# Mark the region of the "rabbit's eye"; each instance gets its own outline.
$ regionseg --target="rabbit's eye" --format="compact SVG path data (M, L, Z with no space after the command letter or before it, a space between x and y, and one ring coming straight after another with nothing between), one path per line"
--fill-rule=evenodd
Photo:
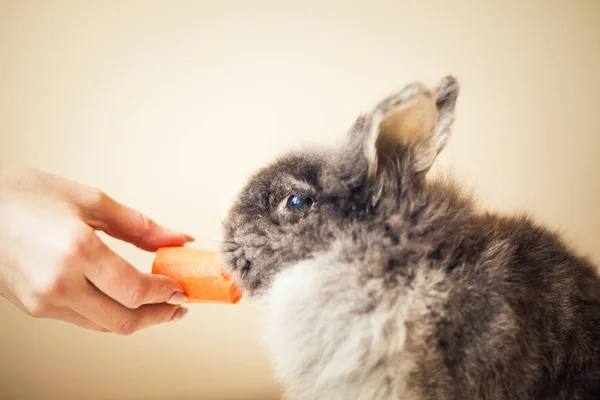
M312 207L313 201L310 197L305 197L293 195L292 195L288 197L286 205L288 208L300 210L301 210Z

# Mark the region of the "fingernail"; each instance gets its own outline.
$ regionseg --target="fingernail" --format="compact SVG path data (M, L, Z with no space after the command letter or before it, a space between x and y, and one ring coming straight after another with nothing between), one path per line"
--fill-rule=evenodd
M195 238L187 234L181 232L177 232L170 229L168 229L166 230L170 233L169 234L177 236L182 236L186 241L187 242L191 242L195 241Z
M180 305L186 303L188 299L187 298L184 293L179 292L175 292L170 298L167 302L169 304L176 305Z
M171 321L176 321L181 319L187 314L188 310L188 309L182 307L182 308L177 309L172 318Z

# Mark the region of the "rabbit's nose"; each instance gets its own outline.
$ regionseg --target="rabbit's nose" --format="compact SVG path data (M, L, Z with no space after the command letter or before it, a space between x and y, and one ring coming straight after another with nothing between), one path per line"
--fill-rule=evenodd
M250 261L246 259L242 267L241 268L241 272L242 276L248 275L246 274L249 273L250 270L252 265L251 261Z

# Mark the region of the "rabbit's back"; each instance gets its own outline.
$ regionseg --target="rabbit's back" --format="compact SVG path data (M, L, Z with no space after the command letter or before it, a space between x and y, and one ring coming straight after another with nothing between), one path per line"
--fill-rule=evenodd
M421 346L436 349L437 357L422 356L415 376L425 398L546 399L585 399L600 398L600 283L592 265L572 253L556 234L521 216L513 217L475 216L453 227L451 223L437 234L436 260L430 264L445 270L450 290L442 315L429 314L426 318L437 322L435 332L427 341L421 338Z

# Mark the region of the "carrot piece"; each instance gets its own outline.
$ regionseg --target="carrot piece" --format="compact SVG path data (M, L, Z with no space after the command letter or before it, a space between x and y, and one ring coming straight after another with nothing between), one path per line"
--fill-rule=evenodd
M241 289L224 274L216 252L188 247L165 247L157 250L152 267L152 274L157 274L167 276L179 282L188 298L188 303L229 303L234 304L240 301L242 294Z

